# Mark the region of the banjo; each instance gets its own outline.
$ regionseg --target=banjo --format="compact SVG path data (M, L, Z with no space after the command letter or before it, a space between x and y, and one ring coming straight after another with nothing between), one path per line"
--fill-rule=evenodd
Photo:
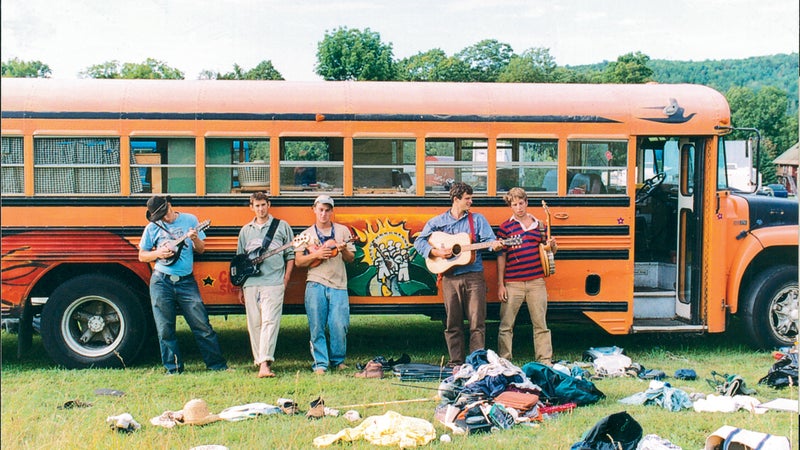
M544 277L548 277L555 274L555 267L554 254L550 245L549 242L551 235L551 227L549 210L544 200L542 200L542 204L546 217L546 235L544 241L539 244L539 251L540 259L544 274Z

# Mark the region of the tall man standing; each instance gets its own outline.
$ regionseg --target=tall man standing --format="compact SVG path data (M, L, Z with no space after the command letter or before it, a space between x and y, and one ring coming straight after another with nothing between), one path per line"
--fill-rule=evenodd
M345 226L332 221L334 202L328 195L320 195L315 200L313 207L316 223L302 232L308 236L310 244L306 250L295 255L295 264L299 267L309 267L308 271L304 302L310 330L310 344L313 360L312 370L317 374L325 374L329 368L345 369L346 339L350 319L345 262L353 262L355 251L350 230ZM330 336L330 352L326 336L326 325Z
M226 359L222 355L217 336L210 323L195 279L192 274L194 253L203 253L205 249L205 235L202 230L198 231L198 219L192 214L175 211L172 206L170 196L154 196L148 199L146 217L150 222L145 228L140 242L139 260L143 262L155 262L149 285L153 314L160 344L162 363L169 374L181 373L184 369L176 335L176 318L179 307L195 338L207 368L211 370L227 370ZM181 248L173 249L166 244L170 241L185 237ZM177 259L172 263L166 262L177 254Z
M288 284L294 265L294 249L290 246L283 251L267 258L260 263L260 272L247 278L240 292L240 299L245 303L249 336L255 365L259 367L258 378L275 377L271 366L275 359L274 355L279 331L283 305L285 288ZM255 218L241 228L238 238L237 255L253 252L261 254L289 243L294 239L292 230L288 223L269 214L270 202L268 196L262 192L255 192L250 197L250 208L255 214Z
M498 295L501 302L498 342L498 356L512 360L512 345L515 320L522 303L526 303L533 328L533 341L536 361L550 366L552 359L552 350L551 333L547 326L546 317L548 298L544 278L544 274L538 247L543 240L546 226L528 212L528 200L526 192L522 188L516 187L509 190L503 198L512 211L512 216L500 225L497 237L504 239L513 236L520 236L523 243L519 246L505 249L497 257ZM548 242L553 252L557 251L555 239L551 238Z
M485 348L486 285L483 273L481 253L477 251L473 262L465 265L455 266L442 274L441 287L446 315L446 321L444 334L450 358L448 367L464 364L465 360L465 342L463 326L464 316L468 319L470 328L469 345L470 353ZM440 231L450 234L467 233L471 238L472 243L495 241L491 248L496 251L502 247L502 243L497 241L494 233L486 218L481 213L471 213L473 189L467 183L457 182L452 185L449 193L452 204L449 210L430 219L415 240L414 245L418 253L425 257L449 258L453 256L452 248L441 248L432 246L428 240L433 232Z

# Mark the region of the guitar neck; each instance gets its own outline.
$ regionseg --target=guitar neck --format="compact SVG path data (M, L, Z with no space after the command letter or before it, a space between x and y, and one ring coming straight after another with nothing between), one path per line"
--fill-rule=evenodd
M280 247L270 251L263 255L257 258L252 261L253 264L258 264L262 262L266 259L292 246L294 242L290 242Z

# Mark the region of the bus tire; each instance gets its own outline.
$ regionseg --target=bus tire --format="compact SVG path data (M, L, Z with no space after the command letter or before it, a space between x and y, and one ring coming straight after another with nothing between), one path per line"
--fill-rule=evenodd
M769 268L756 276L750 284L743 299L744 303L742 313L745 330L754 346L761 349L769 349L786 346L792 346L797 338L798 290L798 266L782 265Z
M143 305L127 285L105 275L92 274L80 276L67 281L55 289L42 310L41 333L45 349L55 362L68 368L111 367L127 367L138 356L147 333L147 321Z

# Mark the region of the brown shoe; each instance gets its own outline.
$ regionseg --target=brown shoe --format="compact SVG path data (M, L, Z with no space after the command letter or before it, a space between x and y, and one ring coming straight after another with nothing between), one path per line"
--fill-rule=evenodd
M307 418L312 419L318 419L322 418L325 414L325 409L324 400L320 397L319 397L310 403L310 408L306 415Z
M383 378L384 374L382 364L378 363L374 361L370 361L361 372L354 373L354 376L358 378Z

